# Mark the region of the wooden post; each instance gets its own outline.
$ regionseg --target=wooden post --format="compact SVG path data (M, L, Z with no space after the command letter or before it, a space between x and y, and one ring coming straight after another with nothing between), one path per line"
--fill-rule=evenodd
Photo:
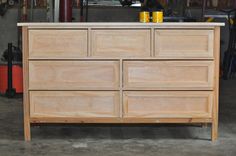
M25 25L22 29L23 45L22 43L23 47L23 80L24 94L23 98L24 112L24 133L25 141L29 141L31 140L30 127L30 119L29 104L28 87L28 54L28 29Z
M212 114L213 112L212 127L212 132L211 137L212 141L216 141L218 137L218 117L219 103L218 99L219 100L218 96L219 94L219 77L220 59L220 41L220 27L216 27L215 30L214 34L215 34L214 44L214 48L215 66L215 86L214 90L215 94L214 100Z

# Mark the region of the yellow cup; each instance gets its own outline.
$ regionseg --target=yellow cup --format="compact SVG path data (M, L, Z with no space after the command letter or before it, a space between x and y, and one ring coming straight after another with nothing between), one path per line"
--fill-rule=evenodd
M149 12L145 11L143 11L139 13L139 16L140 22L145 23L146 23L150 22L150 16Z
M162 23L163 21L163 11L154 11L156 12L152 12L152 22L155 23Z

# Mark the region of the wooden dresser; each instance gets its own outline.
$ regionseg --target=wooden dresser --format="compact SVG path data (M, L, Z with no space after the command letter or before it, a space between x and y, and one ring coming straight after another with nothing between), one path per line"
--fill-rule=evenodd
M30 129L31 123L189 123L212 124L212 141L216 140L218 133L218 110L220 38L220 27L223 23L166 23L160 24L124 23L29 23L19 23L18 26L22 26L23 35L24 77L24 122L25 140L31 140Z

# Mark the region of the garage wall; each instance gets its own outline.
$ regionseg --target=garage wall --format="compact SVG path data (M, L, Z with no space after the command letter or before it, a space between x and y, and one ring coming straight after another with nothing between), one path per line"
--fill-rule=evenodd
M107 8L93 8L89 9L89 21L92 22L121 22L133 22L138 21L138 15L139 9L133 8L127 8L113 7L109 7ZM2 18L0 15L0 56L2 56L3 51L7 49L7 43L12 41L14 45L17 45L17 25L16 27L17 21L17 13L18 13L17 9L9 9L6 14ZM39 22L45 22L46 18L46 10L44 9L34 9L34 21ZM75 22L80 20L79 19L79 15L80 17L79 10L74 8L73 13L73 17L75 18Z
M1 57L3 52L7 49L7 45L10 41L11 42L15 45L17 45L17 24L18 10L16 9L9 9L3 17L0 16L0 57ZM38 21L44 21L45 17L46 17L46 13L44 10L40 10L36 9L35 12L35 19L38 19Z
M138 21L138 16L139 8L130 8L124 7L126 8L116 7L92 7L94 8L89 8L89 22L134 22ZM0 56L1 58L3 51L7 49L7 42L11 42L15 45L17 45L17 13L18 13L17 9L11 9L9 10L8 10L4 17L0 17ZM46 18L46 10L44 9L34 9L34 21L37 22L45 22ZM227 49L228 39L228 31L227 27L223 28L222 29L222 40L221 53L222 53ZM78 9L74 9L73 12L73 17L75 18L75 22L80 20L79 19L79 13L80 13ZM199 15L199 11L190 11L192 12L192 16L197 16ZM220 20L219 21L223 22L226 20Z

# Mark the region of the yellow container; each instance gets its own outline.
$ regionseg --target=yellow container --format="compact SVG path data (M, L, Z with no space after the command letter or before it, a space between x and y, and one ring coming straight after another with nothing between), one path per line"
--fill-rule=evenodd
M150 16L149 12L145 11L143 11L139 13L139 16L140 22L145 23L146 23L150 22Z
M154 11L156 12L152 12L152 22L155 23L162 23L163 21L163 11Z

